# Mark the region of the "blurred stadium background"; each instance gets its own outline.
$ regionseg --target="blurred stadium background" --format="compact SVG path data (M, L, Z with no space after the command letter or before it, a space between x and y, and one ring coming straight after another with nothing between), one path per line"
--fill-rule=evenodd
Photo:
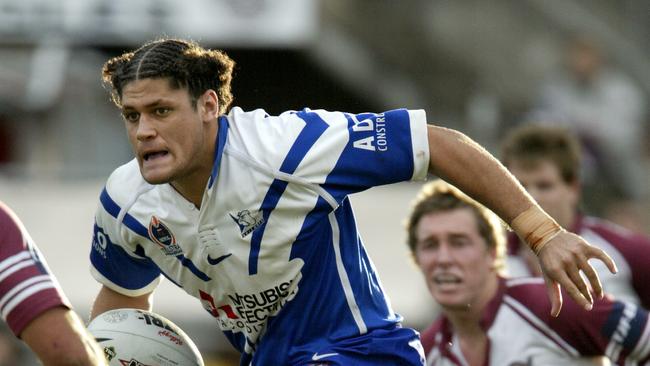
M208 47L225 49L237 62L234 84L235 104L245 109L263 108L272 113L307 107L354 112L380 111L401 107L426 109L430 122L462 130L494 152L505 130L523 121L533 106L542 79L562 64L565 41L574 34L585 34L597 40L610 63L636 82L647 108L650 92L650 6L646 0L460 0L372 0L176 0L0 0L0 197L20 215L79 313L86 318L98 285L90 278L88 258L93 218L98 196L109 172L132 157L119 116L100 83L100 68L105 59L163 35L191 38ZM404 316L406 324L420 329L429 323L437 313L404 245L403 221L420 184L408 183L373 189L352 197L362 234L396 310ZM155 310L180 325L198 343L209 365L235 365L235 356L213 320L196 301L166 282L155 296ZM649 113L645 113L641 126L643 147L633 159L639 164L643 190L633 201L632 209L612 219L650 234L650 142ZM615 212L595 203L604 202L603 196L585 196L585 207L604 214ZM611 202L618 200L616 192L600 191Z

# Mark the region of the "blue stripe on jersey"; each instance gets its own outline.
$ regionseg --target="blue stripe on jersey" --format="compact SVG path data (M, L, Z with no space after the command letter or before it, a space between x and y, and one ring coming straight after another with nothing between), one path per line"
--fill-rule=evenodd
M261 242L270 213L274 210L278 203L288 184L287 182L275 179L270 186L260 208L263 214L263 224L253 232L251 239L251 247L249 257L249 275L257 274L258 268L258 262L259 252L261 248Z
M208 184L208 188L211 188L218 175L221 159L223 155L224 148L227 138L229 126L228 121L226 116L221 116L218 120L218 130L214 161L213 168Z
M183 257L185 256L181 254L176 256L176 257L180 262L181 260L182 265L188 268L191 272L204 281L207 282L211 280L211 278L197 268L189 258Z
M632 350L639 340L644 327L643 326L647 320L647 314L639 310L638 306L634 304L628 304L621 302L615 302L609 315L601 331L607 339L623 339L622 344L625 349Z
M295 114L306 122L304 127L294 142L280 168L280 171L290 174L294 173L296 169L307 153L328 127L328 124L321 119L319 115L313 112L308 112L306 109Z
M297 137L285 158L280 168L280 171L288 174L293 174L304 157L328 127L328 124L322 120L318 114L304 110L295 114L305 121L305 125ZM263 213L264 222L258 229L254 231L251 240L251 247L249 257L249 275L257 274L259 253L261 246L261 242L265 229L268 218L277 205L287 186L287 182L275 179L270 186L264 198L260 209Z
M411 133L411 121L407 110L400 109L377 114L364 113L356 115L346 114L348 122L349 142L342 152L334 168L330 173L323 187L340 202L349 194L362 191L370 187L410 180L414 172L413 151Z
M298 285L299 290L294 299L288 302L278 315L269 319L266 333L257 347L254 364L262 365L271 364L294 364L298 358L309 359L314 353L329 347L336 343L350 341L361 334L346 300L343 286L336 267L336 258L332 241L332 227L327 219L332 207L320 196L314 209L306 216L301 229L291 250L290 259L301 258L304 262L301 281ZM388 306L360 242L356 240L350 241L350 237L357 238L356 231L351 228L355 226L352 222L350 226L340 227L340 247L352 286L357 302L360 306L363 319L369 330L380 328L391 329L399 320L388 310ZM339 225L345 225L342 221L349 220L346 213L338 218ZM348 211L349 201L345 200L339 210ZM300 346L287 342L288 338L301 340ZM367 296L366 301L359 298ZM367 269L369 273L361 274ZM356 276L351 272L359 272Z
M140 289L146 286L156 279L161 272L155 263L148 258L137 259L131 256L120 246L112 242L108 234L104 232L102 228L95 224L94 229L93 241L90 259L93 266L104 276L120 287L131 290L135 290ZM124 268L130 269L126 272Z
M150 241L151 241L147 228L138 221L134 217L127 213L124 217L123 222L125 226L134 232ZM105 210L112 216L117 219L118 216L121 209L117 203L112 199L108 193L106 188L104 188L100 196L100 201ZM182 254L175 257L197 277L206 282L211 280L211 278L197 268L190 259L186 258Z
M630 321L629 332L625 338L623 342L624 349L632 350L641 337L644 329L644 325L647 322L648 314L643 311L641 311L639 307L635 305L635 313L634 318Z

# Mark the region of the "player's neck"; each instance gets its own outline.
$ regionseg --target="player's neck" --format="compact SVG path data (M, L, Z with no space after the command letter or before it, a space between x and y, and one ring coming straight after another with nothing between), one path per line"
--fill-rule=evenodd
M170 182L170 185L189 202L193 203L196 208L200 209L204 194L213 169L216 144L216 128L214 132L207 134L209 141L206 141L206 149L200 154L198 163L192 171Z
M456 335L472 338L485 333L480 324L488 305L497 294L499 285L499 280L495 272L492 276L491 274L482 289L481 293L477 295L471 303L461 309L445 310L445 314L451 323Z

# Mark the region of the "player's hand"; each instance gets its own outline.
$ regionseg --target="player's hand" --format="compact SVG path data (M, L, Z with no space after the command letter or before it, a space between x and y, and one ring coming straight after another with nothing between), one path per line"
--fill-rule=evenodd
M586 276L596 295L601 299L604 295L602 286L596 272L587 260L594 258L601 260L613 274L618 271L612 259L602 250L589 244L579 236L569 232L562 232L546 244L540 251L538 256L552 306L551 315L555 317L559 315L562 305L562 298L560 286L564 287L568 294L581 306L588 310L592 309L593 301L589 287L580 273L581 270Z

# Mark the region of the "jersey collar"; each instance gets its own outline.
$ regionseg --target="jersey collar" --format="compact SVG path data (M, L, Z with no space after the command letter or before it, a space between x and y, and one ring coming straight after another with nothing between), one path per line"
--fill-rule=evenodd
M208 190L211 189L218 176L221 160L224 150L228 134L229 124L226 116L220 116L217 121L218 125L218 131L216 139L216 144L214 160L213 166L210 178L208 182Z

